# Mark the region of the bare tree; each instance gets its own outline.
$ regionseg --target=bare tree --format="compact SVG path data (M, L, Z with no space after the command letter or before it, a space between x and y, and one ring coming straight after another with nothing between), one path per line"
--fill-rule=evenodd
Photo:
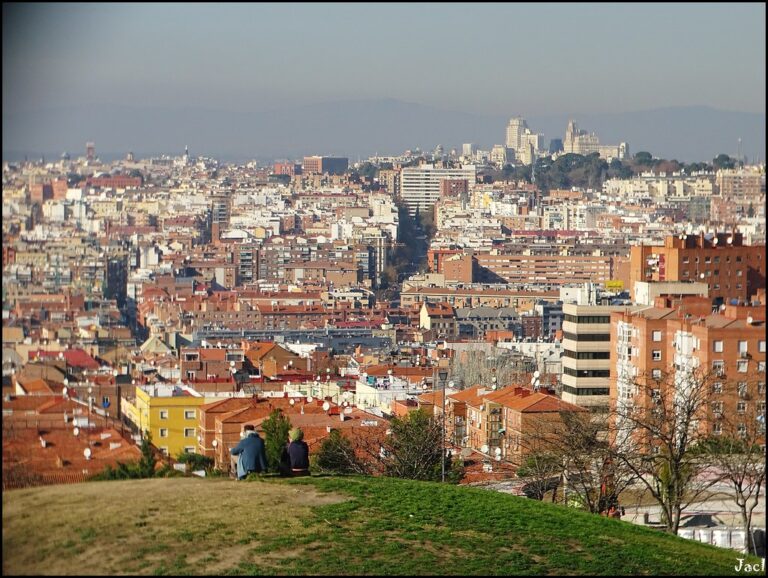
M708 399L713 376L692 368L684 368L653 378L646 375L632 381L624 377L613 412L610 431L613 444L613 458L631 471L661 507L662 517L668 532L677 534L682 511L704 494L716 481L702 476L708 465L701 453L694 450L695 446L707 436L701 420L706 418Z
M527 496L538 500L543 500L548 491L552 491L552 501L555 502L563 471L562 457L558 451L541 449L526 455L521 466L517 469L517 476L526 483L524 491Z
M460 359L454 360L451 366L449 378L461 389L481 384L491 387L493 376L500 387L511 384L520 384L527 383L526 375L532 373L536 368L535 359L515 352L504 352L498 351L493 355L489 355L483 350L469 350L460 354Z
M593 513L603 513L613 506L618 507L621 494L636 481L636 475L632 469L612 455L611 447L601 434L604 426L593 421L588 412L562 411L561 416L563 427L562 444L560 448L564 466L564 479L568 493L575 496L585 509Z
M743 381L729 384L732 396L736 401L736 412L723 411L722 405L716 405L714 409L715 418L714 429L711 436L700 445L699 449L705 460L715 468L720 481L730 485L733 491L732 497L739 508L746 535L748 553L757 553L751 530L753 512L759 503L761 491L766 480L765 427L765 410L764 391L759 391L758 382ZM712 404L723 403L716 401Z

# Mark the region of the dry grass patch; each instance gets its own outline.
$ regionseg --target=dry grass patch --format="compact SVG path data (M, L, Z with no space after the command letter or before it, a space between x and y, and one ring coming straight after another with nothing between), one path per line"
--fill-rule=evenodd
M348 499L339 495L319 492L311 487L296 488L256 482L246 483L222 479L177 478L172 480L156 479L88 483L17 490L3 493L3 574L27 575L84 574L216 574L233 567L250 555L254 545L278 532L302 533L305 529L301 519L309 517L312 506L335 504Z

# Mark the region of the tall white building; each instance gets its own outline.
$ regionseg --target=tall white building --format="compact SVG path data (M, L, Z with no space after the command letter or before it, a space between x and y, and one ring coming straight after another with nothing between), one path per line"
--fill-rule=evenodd
M600 145L598 137L595 133L587 133L586 131L579 129L574 121L570 120L567 125L565 139L563 143L563 152L566 154L570 153L583 155L587 155L596 152L603 158L616 158L623 159L629 155L629 151L627 143L623 142L618 145Z
M422 212L431 208L440 196L440 184L443 179L467 179L470 185L474 185L476 178L476 165L465 165L460 168L444 168L431 165L424 165L416 167L408 167L401 169L400 188L400 197L408 206L410 215L415 215L417 211Z
M514 150L514 155L516 160L524 164L531 164L538 155L540 147L540 139L543 140L543 135L532 132L523 118L519 117L513 117L510 121L507 127L506 136L506 144L507 148Z

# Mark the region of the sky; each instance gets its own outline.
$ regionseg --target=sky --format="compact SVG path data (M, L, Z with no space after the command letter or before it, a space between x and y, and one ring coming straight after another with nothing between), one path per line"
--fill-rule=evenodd
M3 4L3 114L94 104L199 108L243 112L348 100L391 98L459 112L494 115L603 114L677 106L702 105L731 111L765 113L766 8L763 3L623 4L191 4Z

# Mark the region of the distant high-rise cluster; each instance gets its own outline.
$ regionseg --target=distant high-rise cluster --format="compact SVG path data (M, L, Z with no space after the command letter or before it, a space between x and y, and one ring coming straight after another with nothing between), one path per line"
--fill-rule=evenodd
M535 159L538 154L540 147L540 139L543 139L543 135L532 132L523 118L519 117L513 117L510 121L507 127L506 138L506 148L514 150L514 159L523 164L531 164Z
M603 158L617 158L621 159L625 158L629 155L629 151L627 143L623 142L618 145L600 145L598 137L595 133L588 133L584 130L579 129L574 121L570 120L567 126L566 131L565 139L563 143L563 152L567 154L570 153L582 155L587 155L597 152Z

